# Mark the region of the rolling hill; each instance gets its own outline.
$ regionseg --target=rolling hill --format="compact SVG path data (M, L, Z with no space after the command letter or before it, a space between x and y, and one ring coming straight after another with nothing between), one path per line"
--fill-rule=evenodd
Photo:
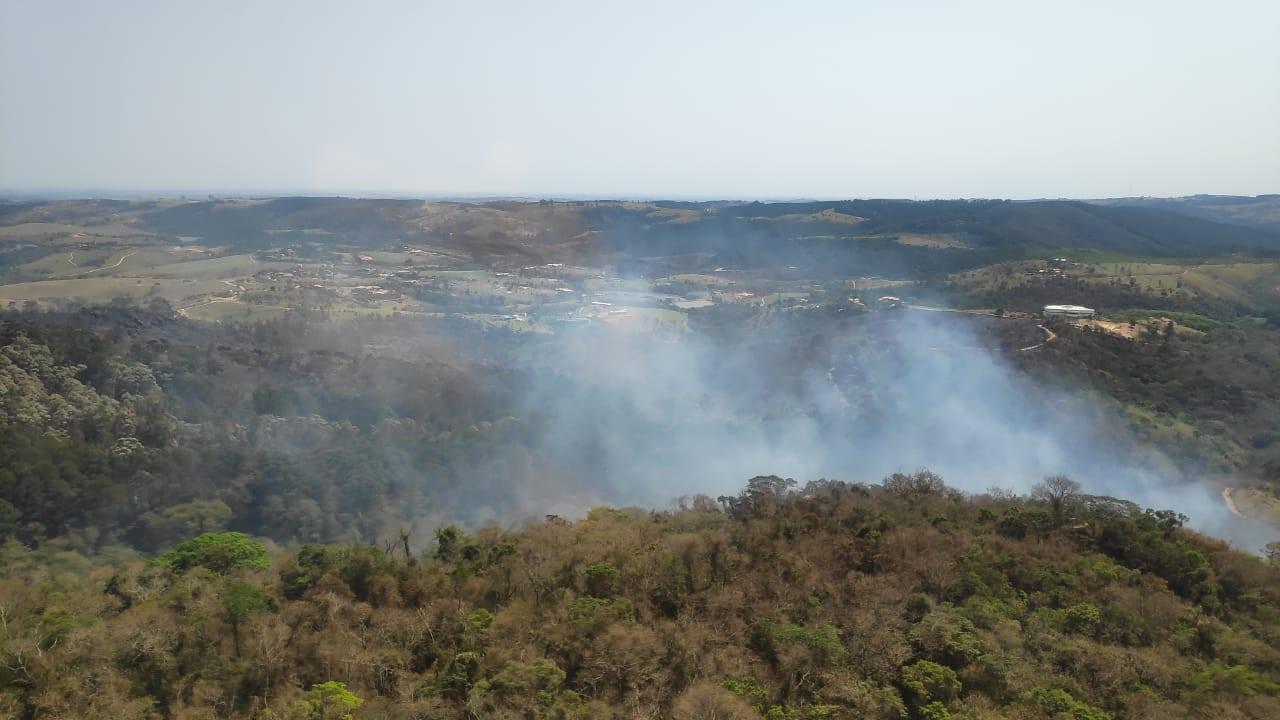
M458 203L410 200L290 197L254 200L12 203L1 210L10 251L70 234L66 223L113 228L111 238L128 231L171 241L186 239L242 251L296 245L379 248L419 242L459 250L479 262L524 262L535 259L583 262L604 255L619 265L751 268L790 265L828 275L863 273L928 276L1069 248L1158 257L1208 257L1242 253L1271 255L1280 252L1280 231L1214 221L1162 208L1066 201L949 200L945 201L865 200L782 203L572 201Z
M1190 217L1260 229L1280 233L1280 193L1255 196L1235 196L1199 195L1176 198L1123 198L1089 201L1099 205L1117 207L1138 207L1166 211Z

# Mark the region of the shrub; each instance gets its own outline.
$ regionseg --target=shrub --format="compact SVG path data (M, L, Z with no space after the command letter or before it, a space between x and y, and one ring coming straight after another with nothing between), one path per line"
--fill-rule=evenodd
M473 631L482 633L487 631L494 619L494 615L484 608L477 608L467 616L466 624L468 628Z
M766 621L759 626L759 634L765 645L771 648L783 644L794 644L832 656L840 656L845 652L839 636L839 632L833 625L826 623L810 626L788 623L775 623Z
M352 720L352 713L362 705L364 701L349 690L344 683L336 681L328 681L313 686L304 699L292 704L286 716L289 720Z
M587 567L587 576L593 578L610 577L617 573L617 569L613 564L606 562L598 562L592 564Z
M935 702L947 703L957 698L961 690L961 684L956 673L952 669L927 660L922 660L903 668L901 676L903 689L916 707L923 708Z
M742 680L729 679L724 681L723 686L737 696L748 702L757 712L763 713L764 709L768 703L769 697L768 690L753 678L748 677Z
M950 606L938 608L928 613L910 633L913 644L928 658L954 668L962 668L980 657L984 651L983 642L978 630L970 620L957 614Z
M262 587L253 583L233 582L222 595L223 619L233 628L233 639L237 657L240 653L241 629L244 622L251 616L268 612L271 607L270 597Z
M1081 603L1062 610L1064 628L1069 632L1088 635L1095 634L1101 621L1101 613L1098 607L1090 603Z
M1252 697L1259 694L1280 695L1280 683L1274 682L1244 666L1228 666L1215 662L1194 673L1188 680L1185 695L1188 701L1194 705L1204 704L1211 698L1224 695L1238 697Z
M600 596L607 596L613 594L613 582L619 570L612 564L607 562L596 562L586 567L586 583L588 591L593 595Z
M271 598L262 587L254 583L233 582L223 594L222 601L224 617L230 625L237 626L250 616L267 612L271 609Z
M1049 717L1055 717L1064 715L1076 720L1110 720L1110 716L1102 710L1077 700L1065 690L1059 689L1037 688L1024 695L1023 701Z
M500 709L517 710L532 714L552 708L560 698L561 690L566 677L565 672L548 659L536 659L529 663L508 662L500 672L493 676L475 683L469 695L468 706L478 718L493 714Z
M677 697L673 705L671 717L675 720L703 720L707 718L715 718L719 720L752 720L759 716L748 704L731 690L717 686L711 683L699 683L692 686Z
M437 542L437 546L434 554L437 559L448 561L454 559L465 539L463 532L455 526L451 525L437 529L435 535Z
M936 701L928 704L919 709L918 713L920 720L950 720L951 715L945 704Z

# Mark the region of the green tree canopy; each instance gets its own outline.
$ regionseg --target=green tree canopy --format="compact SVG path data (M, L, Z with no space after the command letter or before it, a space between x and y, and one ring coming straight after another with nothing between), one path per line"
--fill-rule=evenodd
M180 574L193 567L204 567L215 572L224 574L237 569L249 569L264 570L268 568L268 561L264 545L245 534L238 532L219 532L203 534L184 542L155 558L154 563L168 568Z

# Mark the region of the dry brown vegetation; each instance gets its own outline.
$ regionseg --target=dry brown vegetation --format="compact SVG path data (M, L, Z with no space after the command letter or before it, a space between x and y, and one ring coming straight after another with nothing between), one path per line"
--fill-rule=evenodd
M1115 502L1078 496L1069 480L1053 479L1035 497L968 497L947 488L931 473L891 476L881 487L817 481L798 491L779 477L756 477L738 497L683 499L669 513L600 508L576 523L553 517L520 530L441 528L427 552L413 554L406 537L377 546L313 546L272 554L269 567L254 540L232 534L208 536L151 561L89 561L50 542L37 553L8 545L0 594L0 716L18 718L663 718L690 720L882 718L1275 718L1280 711L1280 577L1276 568L1187 531L1174 513L1128 511Z

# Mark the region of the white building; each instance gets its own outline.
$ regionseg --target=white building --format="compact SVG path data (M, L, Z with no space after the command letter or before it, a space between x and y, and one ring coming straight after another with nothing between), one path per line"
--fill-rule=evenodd
M1044 316L1051 317L1085 318L1092 317L1096 314L1094 309L1077 305L1045 305L1043 312Z

